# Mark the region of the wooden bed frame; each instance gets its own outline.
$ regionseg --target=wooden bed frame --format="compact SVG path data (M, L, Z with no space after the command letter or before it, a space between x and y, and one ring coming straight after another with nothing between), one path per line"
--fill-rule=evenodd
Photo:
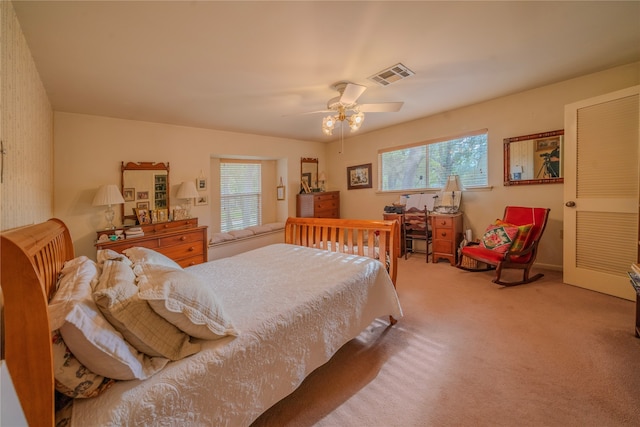
M53 426L55 422L53 356L48 311L48 302L55 292L60 271L66 261L74 258L74 250L69 230L60 219L52 219L43 223L19 228L3 232L0 237L0 278L4 301L4 347L6 363L28 424L34 426ZM396 221L378 221L300 218L289 218L285 230L285 242L306 246L314 246L327 250L327 241L336 242L330 249L341 252L353 253L378 259L384 264L388 263L388 271L395 286L397 271L397 253L398 225ZM377 240L378 251L364 243ZM369 251L364 253L365 245Z

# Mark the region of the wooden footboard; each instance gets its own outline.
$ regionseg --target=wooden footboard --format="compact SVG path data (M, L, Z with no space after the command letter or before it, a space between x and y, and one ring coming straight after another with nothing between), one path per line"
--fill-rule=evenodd
M394 221L316 218L305 218L291 217L286 220L285 233L285 243L314 247L321 249L359 255L377 259L386 266L394 286L396 285L399 238L398 222Z

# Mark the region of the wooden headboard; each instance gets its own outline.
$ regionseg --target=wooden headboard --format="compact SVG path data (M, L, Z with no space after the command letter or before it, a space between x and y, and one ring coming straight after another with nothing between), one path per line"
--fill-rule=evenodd
M32 426L53 426L55 421L53 362L51 338L48 313L48 301L55 291L57 280L65 261L72 259L74 255L73 245L69 231L63 222L57 219L52 219L43 223L19 228L3 232L0 236L0 285L2 289L4 301L4 346L6 363L28 423Z
M397 221L341 219L325 218L305 218L291 217L286 220L285 231L285 243L307 246L313 246L319 249L355 254L376 259L388 266L388 271L394 286L396 285L397 271L397 263L400 233ZM376 242L376 246L367 244L369 242Z

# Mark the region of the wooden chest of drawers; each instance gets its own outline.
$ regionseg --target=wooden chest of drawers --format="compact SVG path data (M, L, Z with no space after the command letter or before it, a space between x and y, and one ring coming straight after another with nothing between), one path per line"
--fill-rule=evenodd
M457 262L457 249L463 238L462 223L462 213L456 213L454 214L431 214L432 238L432 261L435 263L441 258L447 259L453 267Z
M297 196L296 217L302 217L331 218L340 218L340 195L339 191L330 191L328 192L298 194Z
M163 254L172 259L183 267L202 263L208 261L207 248L207 226L198 226L197 218L188 219L140 226L144 232L144 236L130 237L114 241L96 242L96 249L110 249L120 253L126 249L137 246L152 249ZM102 234L113 234L113 231L98 231L98 240Z

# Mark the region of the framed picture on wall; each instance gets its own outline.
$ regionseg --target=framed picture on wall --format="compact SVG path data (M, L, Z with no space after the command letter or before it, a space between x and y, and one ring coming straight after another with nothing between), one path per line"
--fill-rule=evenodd
M372 172L372 164L372 163L355 166L347 167L347 181L349 190L354 189L368 188L372 188L372 180L371 176Z
M135 199L135 188L124 188L123 191L123 197L125 202L132 201L136 200Z
M203 191L207 190L207 182L206 178L197 178L196 181L196 187L198 191Z
M277 200L285 200L285 186L283 185L279 185L281 186L277 186Z
M147 191L138 191L137 194L137 199L140 200L148 200L149 198L149 192Z
M207 205L208 203L208 196L204 195L200 195L196 198L195 199L195 204L196 206L203 205Z

